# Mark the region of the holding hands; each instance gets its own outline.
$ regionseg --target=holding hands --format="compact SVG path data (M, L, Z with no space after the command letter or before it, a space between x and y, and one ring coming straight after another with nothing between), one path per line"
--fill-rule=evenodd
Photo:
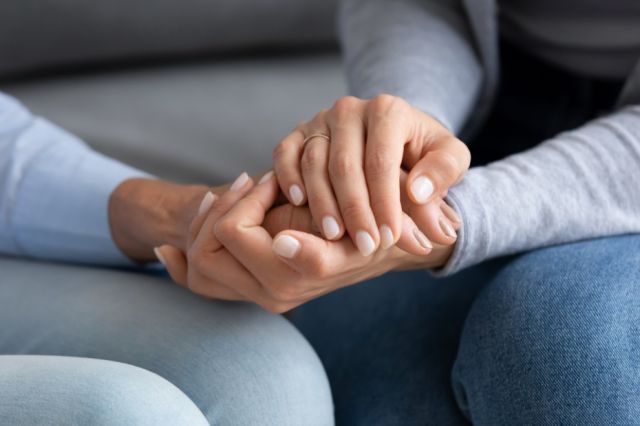
M397 243L405 250L410 250L411 243L401 237L403 207L423 233L410 236L424 242L428 239L439 244L448 245L455 242L460 220L455 213L443 200L448 188L460 180L469 167L470 155L466 146L433 118L411 106L402 99L388 95L381 95L369 101L347 96L339 99L331 109L321 111L310 122L302 123L274 149L274 168L282 191L293 205L308 204L315 223L328 240L340 240L346 231L364 256L370 255L379 248L387 249Z
M431 117L413 108L401 99L384 95L369 101L343 97L331 109L322 111L310 122L299 125L274 151L274 173L269 172L256 184L244 173L222 194L207 193L191 225L185 249L165 245L156 249L157 256L165 265L174 281L204 296L217 299L253 301L271 312L283 312L338 288L380 275L392 269L441 267L451 254L461 220L443 199L449 187L461 179L469 166L470 157L466 146ZM274 207L280 189L292 203Z
M173 246L165 245L156 249L157 256L163 262L174 281L205 297L226 300L244 300L256 303L268 311L280 313L344 286L377 276L395 268L435 267L448 256L448 247L436 247L428 257L411 255L397 248L379 251L371 256L363 257L350 240L329 241L311 232L311 218L308 209L285 205L272 208L278 194L278 186L272 173L267 173L256 186L246 174L241 175L226 193L218 197L210 192L204 198L199 212L192 223L187 244L186 254ZM403 233L411 232L411 226L404 226Z

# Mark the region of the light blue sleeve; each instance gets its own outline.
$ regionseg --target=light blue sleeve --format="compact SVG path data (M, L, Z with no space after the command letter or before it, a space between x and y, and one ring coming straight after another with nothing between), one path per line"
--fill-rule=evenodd
M15 99L0 93L0 253L44 259L107 265L130 265L131 263L112 241L108 219L108 200L113 190L126 179L146 175L140 171L97 153L76 137L44 119L34 116Z

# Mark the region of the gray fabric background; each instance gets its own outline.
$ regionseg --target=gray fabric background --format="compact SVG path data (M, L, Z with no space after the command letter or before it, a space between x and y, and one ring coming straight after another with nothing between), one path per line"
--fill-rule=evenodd
M272 166L271 153L273 148L300 120L309 120L321 108L330 106L345 91L339 56L335 53L262 57L183 64L48 78L13 84L0 84L0 89L18 98L37 114L45 117L82 138L99 151L161 177L178 181L214 183L228 182L244 171L258 173Z
M222 1L194 0L113 0L96 2L75 0L40 1L36 0L3 0L0 4L0 75L53 66L135 60L147 58L179 56L268 46L275 47L306 46L310 43L328 43L335 40L334 17L337 0L306 1L290 0L244 0Z

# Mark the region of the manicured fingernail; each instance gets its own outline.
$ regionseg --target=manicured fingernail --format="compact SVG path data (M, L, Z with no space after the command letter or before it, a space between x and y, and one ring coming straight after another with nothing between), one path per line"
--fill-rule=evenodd
M286 235L281 235L274 240L272 247L275 253L280 256L290 259L294 257L299 251L301 246L299 241L293 237Z
M441 218L439 222L441 227L441 228L445 234L446 235L451 238L457 238L457 236L456 232L450 224L445 220Z
M375 243L373 239L369 233L363 230L356 232L356 246L363 256L369 256L374 252L375 248Z
M160 263L162 263L165 267L166 265L166 261L164 257L160 251L158 246L153 249L155 255Z
M340 233L340 229L339 225L337 221L334 217L330 216L325 216L322 220L322 226L324 235L328 239L333 239L337 237Z
M383 249L387 249L393 246L394 244L394 237L391 228L386 225L382 225L380 228L381 241L381 245Z
M258 184L261 184L268 181L273 177L274 173L273 171L269 171L259 180Z
M199 207L198 214L201 215L209 211L211 208L216 199L216 195L211 192L207 192L202 200L202 201Z
M237 191L244 187L247 182L248 182L249 178L246 172L243 172L233 183L230 188L230 191Z
M431 243L427 238L419 229L415 228L413 232L414 237L420 246L424 248L426 250L431 250L433 247Z
M425 203L432 194L434 189L432 182L425 176L420 176L414 180L411 185L411 191L416 201L421 204Z
M461 224L461 220L457 213L454 210L454 209L445 203L443 203L441 207L441 209L445 215L446 215L449 220L457 224Z
M300 187L296 184L295 184L290 187L289 192L290 197L294 205L299 205L303 202L304 197L303 193Z

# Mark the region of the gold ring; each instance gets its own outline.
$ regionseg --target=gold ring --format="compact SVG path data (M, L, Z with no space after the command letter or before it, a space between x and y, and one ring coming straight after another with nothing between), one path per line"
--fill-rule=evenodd
M328 140L326 141L330 141L330 137L327 135L320 133L315 133L305 138L303 142L303 146L307 144L306 143L312 139L317 138L322 138Z

